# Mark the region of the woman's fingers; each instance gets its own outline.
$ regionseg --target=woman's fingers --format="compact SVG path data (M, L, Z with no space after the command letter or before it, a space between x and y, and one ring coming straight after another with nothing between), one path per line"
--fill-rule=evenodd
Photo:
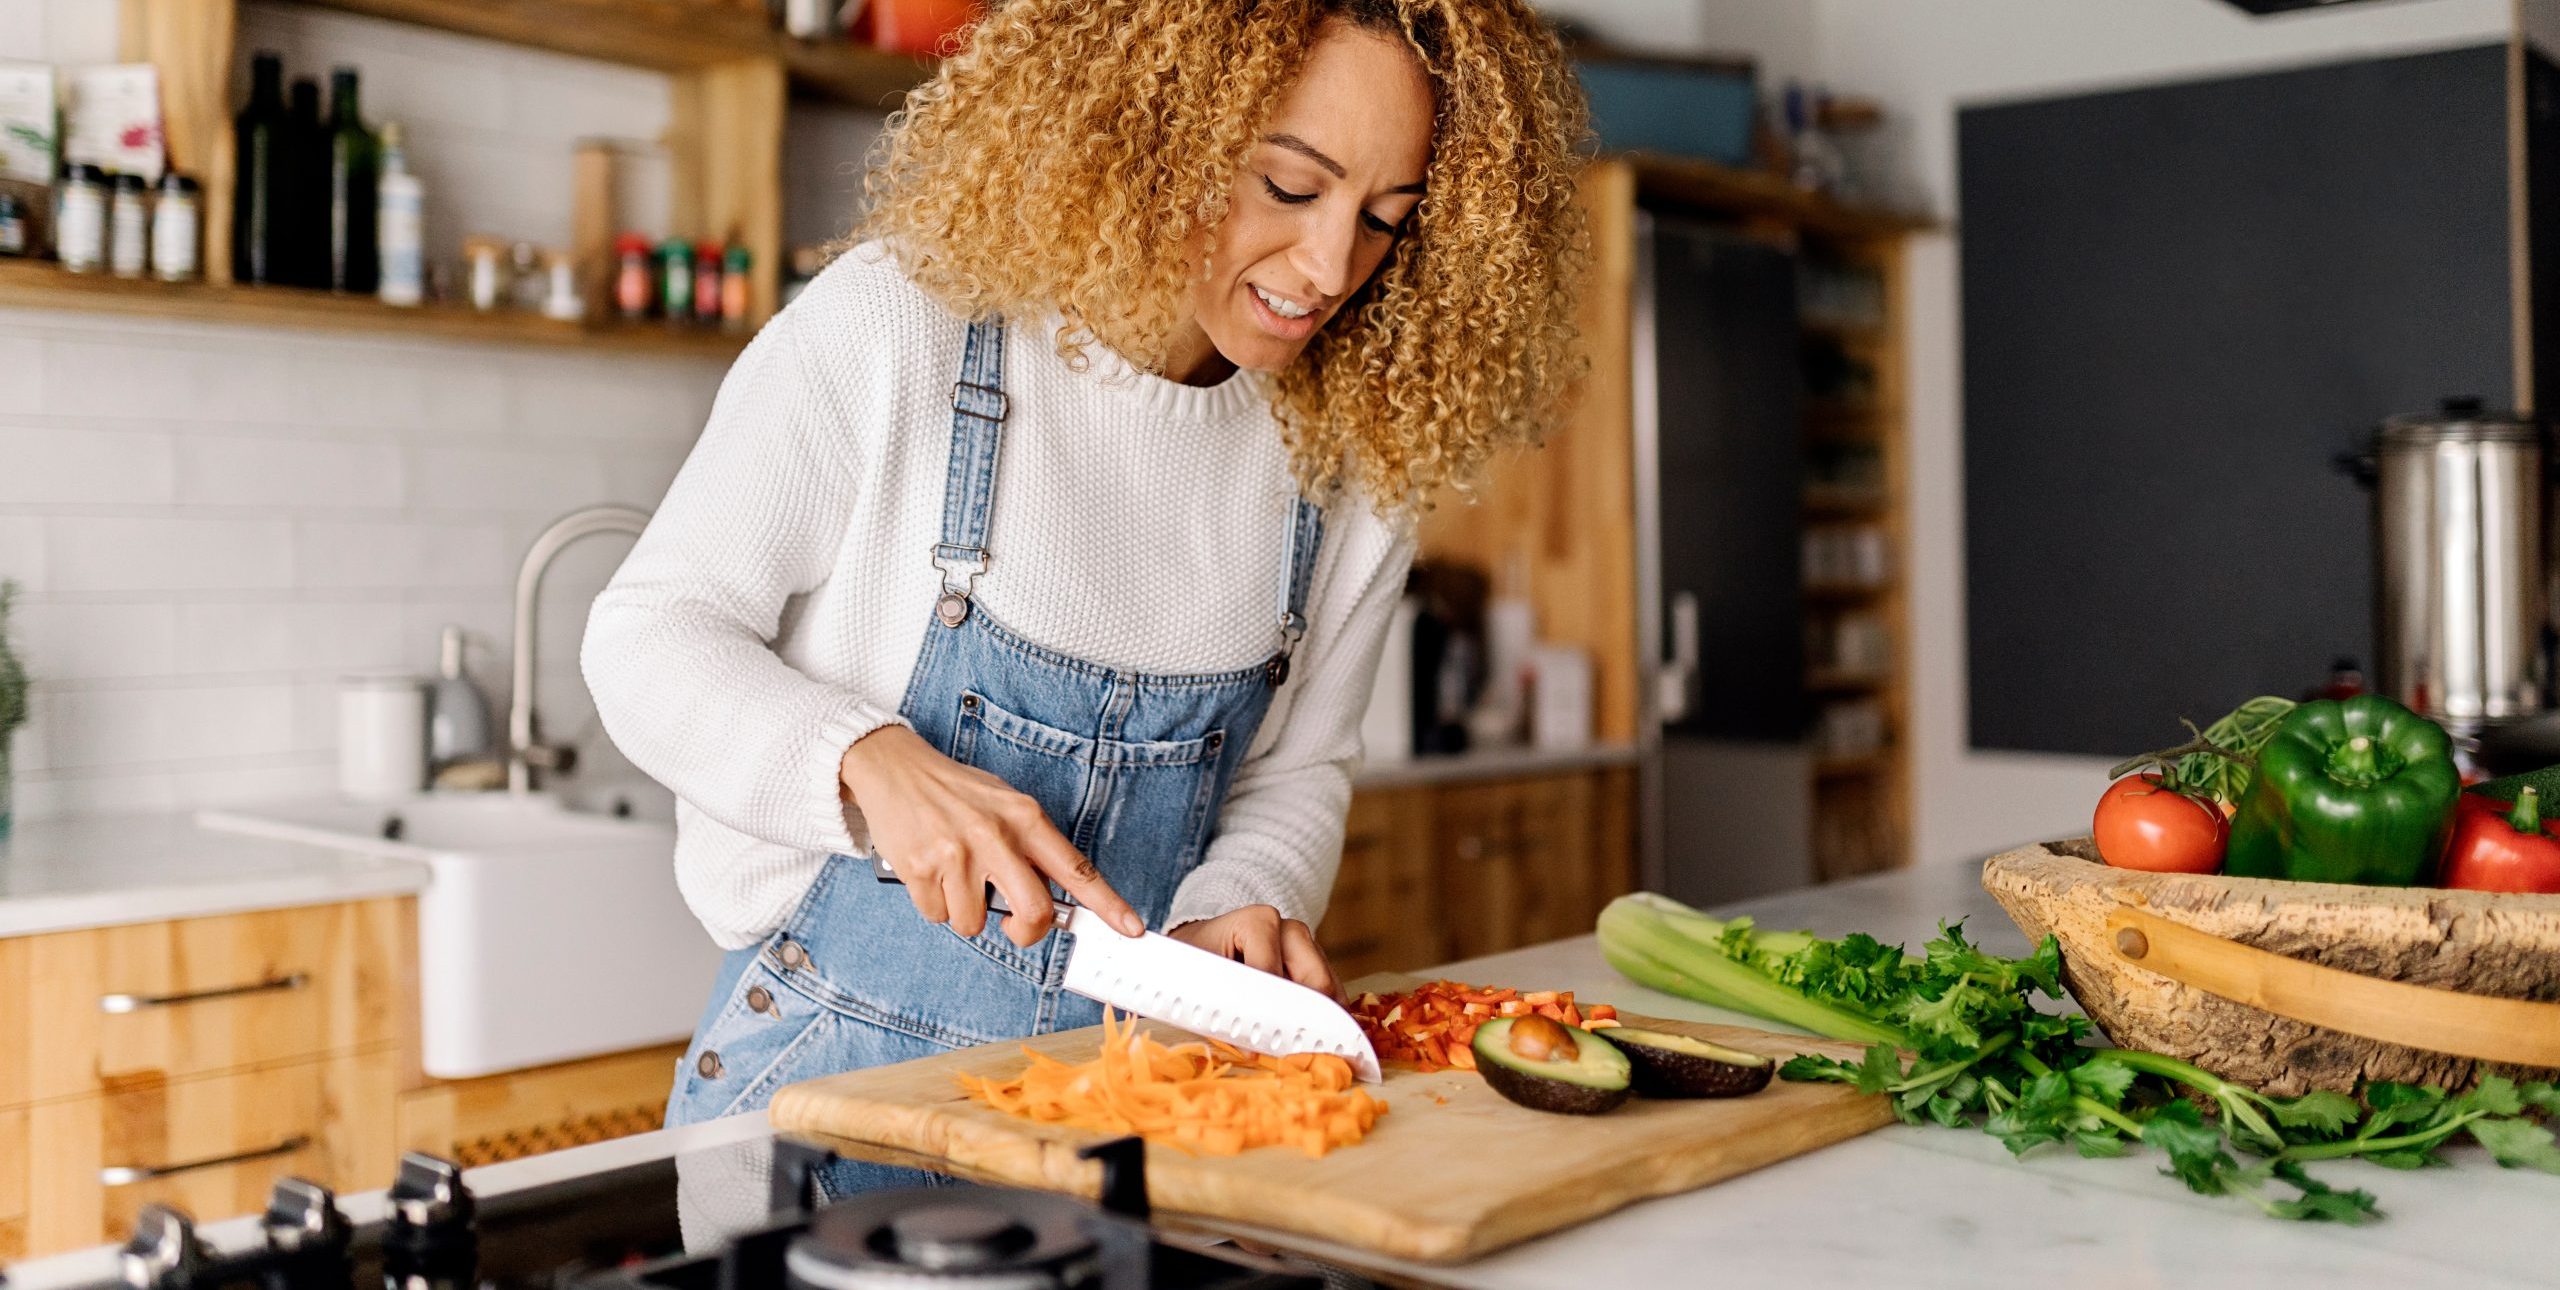
M1032 812L1014 821L1017 841L1034 866L1052 880L1057 881L1071 899L1098 914L1125 935L1138 936L1146 930L1143 918L1109 885L1091 859L1080 853L1035 806Z
M1286 977L1328 995L1339 995L1339 988L1328 962L1309 927L1300 920L1283 920L1280 926L1280 948Z
M934 873L901 873L902 881L908 896L922 918L929 923L948 923L949 915L941 878Z
M955 933L964 937L976 937L984 928L987 914L983 881L977 877L974 866L964 865L944 875L939 884L948 913L947 926Z
M1053 926L1054 906L1046 883L1035 868L1018 854L1008 850L987 875L1012 911L1003 921L1005 935L1018 946L1028 948L1047 935Z
M1275 911L1267 907L1251 907L1238 913L1230 940L1231 956L1261 971L1286 975L1280 922Z

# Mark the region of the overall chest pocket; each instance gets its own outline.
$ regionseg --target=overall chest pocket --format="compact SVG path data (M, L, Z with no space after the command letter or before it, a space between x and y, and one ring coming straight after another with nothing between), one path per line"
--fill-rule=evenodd
M1222 726L1176 741L1106 739L1077 734L1009 711L978 690L964 690L959 697L950 756L961 763L985 770L1038 801L1059 830L1098 865L1114 887L1154 923L1161 923L1179 879L1198 863L1214 814L1229 735Z

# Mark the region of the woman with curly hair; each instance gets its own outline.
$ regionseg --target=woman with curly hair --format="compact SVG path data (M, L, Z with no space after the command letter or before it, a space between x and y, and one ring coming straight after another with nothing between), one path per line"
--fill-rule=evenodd
M1326 991L1336 984L1312 936L1337 868L1362 708L1412 553L1411 516L1421 498L1554 423L1567 380L1581 229L1570 206L1582 107L1555 40L1523 0L1010 0L908 101L873 164L862 236L747 347L653 522L592 611L582 663L619 748L679 796L678 882L728 956L669 1105L675 1123L757 1108L784 1082L1097 1021L1096 1005L1060 991L1053 890L1133 934L1149 927ZM1012 911L990 926L989 886Z

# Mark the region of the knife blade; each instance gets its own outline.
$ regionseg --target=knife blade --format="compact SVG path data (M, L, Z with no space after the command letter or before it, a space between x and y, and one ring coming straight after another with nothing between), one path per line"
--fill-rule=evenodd
M1384 1078L1374 1049L1349 1011L1320 991L1155 932L1127 937L1090 909L1060 900L1053 924L1071 938L1061 988L1127 1012L1255 1052L1274 1055L1324 1051L1346 1059L1361 1082L1378 1083ZM874 874L881 882L900 882L886 862L872 860ZM1012 912L990 888L991 912Z

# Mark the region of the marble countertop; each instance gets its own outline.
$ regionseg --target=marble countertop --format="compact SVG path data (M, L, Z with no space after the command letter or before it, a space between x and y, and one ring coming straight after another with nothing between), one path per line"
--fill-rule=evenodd
M2268 1220L2241 1202L2196 1196L2160 1172L2156 1155L2093 1161L2046 1148L2019 1160L1985 1132L1896 1125L1699 1191L1647 1202L1464 1266L1390 1265L1382 1269L1432 1283L1487 1290L1565 1285L1662 1285L1712 1280L1720 1284L1929 1287L2154 1286L2263 1288L2375 1285L2472 1288L2558 1285L2547 1226L2560 1211L2560 1176L2500 1168L2472 1146L2453 1150L2458 1167L2407 1173L2354 1162L2320 1166L2324 1181L2374 1191L2387 1218L2359 1229ZM1718 912L1750 914L1766 928L1807 928L1831 937L1857 930L1916 946L1944 919L1965 918L1969 937L1996 954L2024 954L2027 942L1979 885L1976 865L1927 867L1740 903ZM1566 990L1652 1015L1767 1027L1768 1023L1638 988L1608 969L1589 936L1448 966L1448 976Z
M21 821L0 852L0 937L355 900L421 891L430 874L421 864L317 846L221 833L198 827L187 813Z

